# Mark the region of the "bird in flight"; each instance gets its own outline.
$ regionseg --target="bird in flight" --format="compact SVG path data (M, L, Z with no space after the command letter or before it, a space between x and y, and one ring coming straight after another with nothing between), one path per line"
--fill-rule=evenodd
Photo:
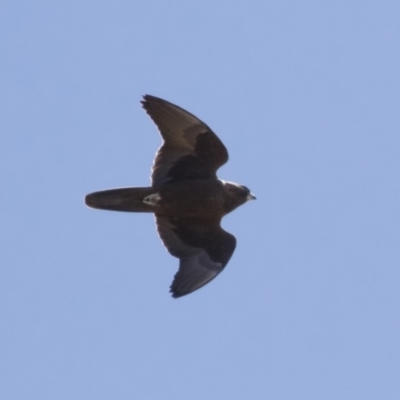
M216 170L228 161L227 149L218 137L205 123L189 112L165 100L146 94L141 102L144 109L159 129L163 142L156 154L151 173L151 187L120 188L90 193L85 198L86 205L96 209L132 212L147 212L154 213L158 233L164 245L172 256L179 258L179 268L170 287L170 291L174 299L186 295L204 286L218 275L226 266L236 247L236 240L234 236L220 227L222 217L255 197L246 186L217 179Z

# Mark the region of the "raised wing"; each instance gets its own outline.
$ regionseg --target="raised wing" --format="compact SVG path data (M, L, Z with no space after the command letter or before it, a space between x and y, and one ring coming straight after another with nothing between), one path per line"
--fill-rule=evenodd
M212 280L221 272L228 262L232 255L236 246L236 241L235 237L221 228L219 220L193 219L184 219L172 217L161 217L156 215L156 222L159 235L170 254L180 259L179 269L170 288L173 297L177 298L188 294L200 288Z
M164 142L157 152L153 165L151 178L153 186L158 186L164 183L189 179L194 180L201 179L216 178L216 170L228 161L228 153L226 147L211 129L199 119L192 114L177 106L162 99L146 94L142 103L143 107L159 129Z

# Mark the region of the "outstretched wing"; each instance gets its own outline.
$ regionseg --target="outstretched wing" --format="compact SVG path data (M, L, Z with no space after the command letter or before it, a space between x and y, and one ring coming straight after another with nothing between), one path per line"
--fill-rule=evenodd
M172 217L162 217L156 215L157 230L165 246L172 255L180 259L179 269L170 288L173 297L177 298L188 294L202 287L216 277L223 269L227 264L233 253L236 246L236 241L235 237L221 228L219 220L193 219L184 219Z
M143 107L157 126L163 139L163 143L157 152L153 165L151 178L153 186L158 186L164 183L190 179L194 180L201 179L216 178L216 170L228 161L228 153L226 147L211 129L199 119L192 114L173 104L157 97L145 95L142 103Z

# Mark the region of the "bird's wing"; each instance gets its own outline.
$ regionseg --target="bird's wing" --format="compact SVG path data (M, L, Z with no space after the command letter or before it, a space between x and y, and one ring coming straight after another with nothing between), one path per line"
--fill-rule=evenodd
M163 144L157 151L152 170L152 186L158 186L164 183L190 179L194 180L201 179L216 178L216 170L228 161L228 153L226 147L211 129L199 119L192 114L177 106L162 99L145 94L142 106L157 126L163 139Z
M235 237L221 228L219 220L195 219L185 219L173 217L156 216L157 229L161 239L168 250L172 255L180 259L179 269L170 288L173 297L177 298L188 294L200 288L209 282L219 274L227 264L233 253L236 246L236 241Z

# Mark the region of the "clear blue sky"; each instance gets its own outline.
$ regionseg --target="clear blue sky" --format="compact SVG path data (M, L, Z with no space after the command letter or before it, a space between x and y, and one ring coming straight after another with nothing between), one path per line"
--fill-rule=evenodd
M400 3L395 1L111 1L25 2L1 1L0 150L1 185L0 212L0 399L11 400L192 399L399 400L400 389ZM258 198L225 218L223 226L237 237L238 247L226 269L214 282L186 297L174 301L167 291L179 263L161 246L152 216L89 210L82 201L86 193L107 188L148 185L153 156L161 141L156 128L138 103L145 92L181 105L202 119L225 141L231 160L219 172L219 177L248 185Z

